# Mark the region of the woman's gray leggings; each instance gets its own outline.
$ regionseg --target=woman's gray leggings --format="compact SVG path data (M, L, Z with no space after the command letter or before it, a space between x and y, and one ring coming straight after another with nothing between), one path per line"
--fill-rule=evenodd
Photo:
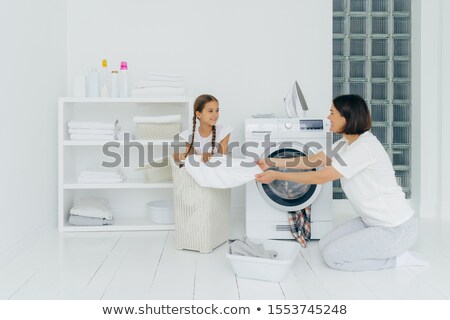
M396 256L412 247L418 237L418 221L416 217L413 217L401 225L394 227L373 226L367 224L359 217L347 222L333 230L319 241L319 247L324 260L329 267L340 270L349 271L360 271L385 269L394 267L396 263Z

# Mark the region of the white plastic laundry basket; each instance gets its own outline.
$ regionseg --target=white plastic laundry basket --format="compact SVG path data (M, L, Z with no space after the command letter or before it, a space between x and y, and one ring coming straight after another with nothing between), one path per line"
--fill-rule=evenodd
M171 166L174 185L175 236L177 249L185 249L198 251L202 253L208 253L228 239L230 219L230 189L221 189L205 188L198 185L192 177L187 172L185 168L181 168L174 162L173 157L169 157Z
M294 241L280 240L264 240L262 243L265 250L276 250L278 254L277 258L271 259L233 255L229 251L229 247L226 256L230 262L235 273L238 277L275 282L281 282L287 276L299 252L300 247L298 242Z

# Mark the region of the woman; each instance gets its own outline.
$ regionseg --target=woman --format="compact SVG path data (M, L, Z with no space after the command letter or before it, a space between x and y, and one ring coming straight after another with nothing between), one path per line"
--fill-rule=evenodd
M328 118L331 123L330 131L343 134L343 138L334 144L335 156L326 150L314 155L291 159L261 159L258 164L264 172L256 176L256 181L267 184L275 180L286 180L306 184L322 184L340 178L343 190L359 217L347 222L333 230L320 241L319 247L324 260L331 268L349 271L377 270L399 266L426 265L428 263L415 253L407 251L418 239L418 222L413 210L406 200L401 188L397 183L392 165L386 151L374 135L370 132L371 124L370 112L364 100L358 95L343 95L334 99ZM272 166L284 168L309 169L322 166L322 170L303 172L281 172L266 169Z

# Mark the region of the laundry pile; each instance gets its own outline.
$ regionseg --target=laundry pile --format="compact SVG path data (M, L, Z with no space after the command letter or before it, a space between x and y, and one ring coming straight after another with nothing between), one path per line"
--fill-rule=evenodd
M124 181L124 177L121 173L119 168L108 168L102 167L98 168L92 167L81 172L77 178L78 183L120 183Z
M247 237L242 239L237 239L229 240L229 251L231 255L237 255L242 256L262 258L269 259L273 259L277 258L278 254L277 250L266 250L262 244L257 244L251 241Z
M68 121L68 131L70 135L70 140L116 140L118 132L120 131L120 127L117 120L109 122L85 121Z
M110 225L114 224L114 220L111 212L109 206L108 200L103 198L84 198L77 200L72 208L71 207L69 218L69 223L73 225L84 226L95 226Z
M145 98L145 97L162 96L183 95L187 94L187 92L182 76L178 75L158 74L148 74L146 80L137 81L134 88L132 90L132 97Z

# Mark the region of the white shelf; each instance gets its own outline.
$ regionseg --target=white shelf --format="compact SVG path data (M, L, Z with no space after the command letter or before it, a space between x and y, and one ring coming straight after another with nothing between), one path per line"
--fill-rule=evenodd
M107 141L99 140L64 140L63 142L63 146L102 146L107 143L110 142L116 142L120 144L120 145L124 145L124 141L122 140L111 140ZM170 145L174 141L170 140L130 140L130 143L138 143L144 146L151 144L155 146L161 146L164 144Z
M68 221L65 221L61 231L73 232L100 231L153 231L174 230L174 224L156 224L152 223L149 219L145 217L141 218L129 217L131 218L118 217L114 219L114 225L96 226L75 226L68 223Z
M120 183L79 183L74 180L70 181L70 180L64 183L64 189L68 190L73 189L151 189L172 188L174 183L146 183L141 181L128 179L124 182Z
M97 121L109 120L117 118L124 127L132 125L132 119L136 114L159 115L174 113L182 114L183 127L188 129L192 115L192 96L160 96L148 98L93 98L61 97L58 101L58 227L60 231L80 232L89 231L127 231L150 230L174 230L174 225L153 224L146 215L146 206L148 202L172 197L173 183L144 183L143 178L127 179L121 183L78 183L75 177L82 170L94 161L99 161L97 149L109 142L116 142L112 145L124 147L126 143L122 140L69 140L67 133L67 123L71 120L78 120L93 119ZM125 212L113 212L115 223L110 226L73 226L68 223L70 209L79 198L89 196L106 198L112 207L121 208L127 208ZM167 145L172 146L172 139L164 140L131 140L130 144L139 144L145 147L152 146L163 147ZM137 160L137 155L132 153L133 160ZM141 107L145 108L142 112Z
M158 96L146 98L135 98L131 97L127 98L98 98L76 97L63 97L59 98L59 103L171 103L169 104L178 103L190 103L191 97L182 95L184 96Z

